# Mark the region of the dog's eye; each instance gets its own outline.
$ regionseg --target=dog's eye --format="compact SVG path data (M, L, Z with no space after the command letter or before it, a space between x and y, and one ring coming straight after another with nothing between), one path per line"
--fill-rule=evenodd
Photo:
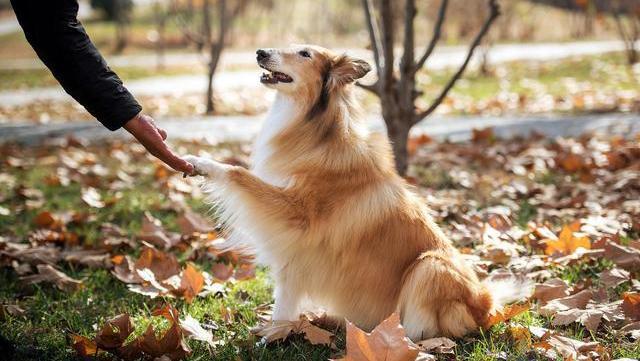
M307 51L306 50L302 50L301 52L300 50L298 54L303 57L310 58L311 58L311 54Z

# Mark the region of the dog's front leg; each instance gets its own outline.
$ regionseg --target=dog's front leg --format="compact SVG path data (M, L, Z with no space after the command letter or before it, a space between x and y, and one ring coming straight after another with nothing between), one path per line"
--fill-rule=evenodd
M300 315L300 295L296 293L295 288L289 286L285 283L277 282L274 293L275 299L272 320L277 321L295 321L299 319Z
M221 192L216 196L223 199L233 197L241 200L231 205L221 202L231 207L242 207L241 213L250 219L269 219L271 227L263 227L262 231L267 231L267 228L275 228L293 230L300 230L307 225L308 218L303 203L287 190L264 182L245 168L224 164L216 161L190 155L185 157L186 161L193 164L197 174L206 176L215 184L223 188L225 192ZM238 212L235 208L232 212Z

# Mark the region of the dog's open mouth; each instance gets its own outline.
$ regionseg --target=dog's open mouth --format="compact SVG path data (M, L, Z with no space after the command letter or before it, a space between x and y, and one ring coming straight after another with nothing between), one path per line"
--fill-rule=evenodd
M291 83L293 80L290 76L284 73L275 71L270 71L269 69L269 72L267 72L263 73L260 79L261 83L268 84L275 84L280 82L283 83Z

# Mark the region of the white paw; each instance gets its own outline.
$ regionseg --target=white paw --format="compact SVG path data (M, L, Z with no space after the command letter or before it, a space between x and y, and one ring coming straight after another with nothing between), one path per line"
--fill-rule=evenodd
M207 174L205 170L204 169L204 164L206 160L206 159L192 155L187 155L183 157L183 159L194 166L194 175L199 175L206 176Z
M228 169L232 167L232 166L218 162L217 161L191 155L188 155L183 158L194 166L194 171L196 175L208 176L216 178L221 177L225 174Z

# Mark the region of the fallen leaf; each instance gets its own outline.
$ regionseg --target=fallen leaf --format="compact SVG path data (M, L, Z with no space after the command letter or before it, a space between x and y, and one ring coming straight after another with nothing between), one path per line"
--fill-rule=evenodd
M233 265L229 264L221 263L216 263L212 266L211 271L211 273L215 279L216 279L223 282L227 281L233 275L234 269Z
M532 297L544 303L554 299L565 297L569 295L569 288L568 284L564 281L558 278L554 278L542 284L536 284L534 293Z
M121 347L130 334L133 332L133 326L128 314L121 314L106 321L105 325L100 330L95 338L95 342L99 348L106 350L112 350Z
M180 292L187 302L190 303L200 292L203 288L205 281L202 273L189 263L185 269L182 272L180 287Z
M559 355L565 360L579 360L579 357L590 356L593 351L597 356L606 354L604 348L597 342L584 342L559 335L551 334L545 339L533 345L533 348L541 349L547 357L550 357L557 360Z
M635 249L630 247L623 246L612 242L607 242L605 246L605 253L604 257L612 261L618 266L624 269L631 271L635 271L640 270L640 250Z
M578 322L585 326L589 330L595 332L600 324L603 316L603 312L599 310L595 309L569 309L571 310L561 311L556 313L552 322L552 325L557 326L567 325L574 322Z
M186 315L185 319L180 320L180 326L186 335L193 339L205 342L211 346L214 346L213 335L210 331L204 329L196 319L189 315Z
M445 337L437 337L423 340L416 343L416 344L422 351L429 352L444 354L453 354L456 343L450 339Z
M370 333L366 333L347 320L346 341L346 356L339 360L346 361L414 361L417 357L419 353L418 348L406 337L398 315L394 313L388 318L381 323Z
M253 264L249 264L243 263L237 267L234 274L234 278L237 280L245 280L250 279L255 277L255 265Z
M609 270L603 271L600 275L600 279L603 284L608 287L613 288L629 280L630 278L630 273L623 269L618 268L614 268Z
M81 192L81 199L87 204L92 207L97 208L104 208L105 204L102 200L101 196L96 189L92 187L83 188Z
M251 331L255 334L264 338L266 342L271 342L285 339L291 334L303 334L305 338L312 344L332 345L332 341L333 333L323 329L311 323L307 315L301 315L299 320L295 321L284 321L278 320L270 322L266 325L255 328Z
M215 227L210 224L207 219L187 208L185 211L176 221L180 229L181 233L185 234L200 233L204 233L215 232Z
M570 296L569 296L552 300L544 306L540 307L539 312L541 315L546 317L551 316L559 312L577 308L578 309L584 309L593 296L593 292L590 290L585 290Z
M156 246L168 250L180 242L180 235L166 231L163 227L161 221L155 218L149 213L145 212L140 232L137 237L138 239L146 241Z
M504 306L503 309L498 311L494 314L490 314L484 327L488 328L498 323L506 321L518 315L527 311L531 308L531 304L527 301L526 303L509 305Z
M37 284L43 282L53 283L58 289L65 291L75 291L82 285L82 281L71 278L62 272L57 270L50 265L46 264L37 265L38 274L34 275L26 276L19 278L28 284Z
M574 231L571 227L572 226L564 225L557 239L546 239L545 242L546 246L545 250L545 254L550 255L569 255L575 252L580 247L587 249L591 249L591 244L588 237Z
M626 316L632 320L640 320L640 293L634 292L625 292L623 295L623 299L622 308Z
M72 347L76 352L79 357L84 360L93 360L98 353L98 349L96 344L91 340L81 335L71 334L72 343Z

